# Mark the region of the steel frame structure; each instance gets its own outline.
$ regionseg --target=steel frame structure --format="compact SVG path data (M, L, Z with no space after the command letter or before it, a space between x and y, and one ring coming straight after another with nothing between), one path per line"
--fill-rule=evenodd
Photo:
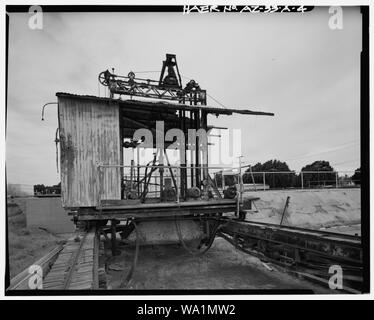
M110 98L114 98L114 94L135 96L166 100L173 100L183 104L187 102L191 105L198 105L196 104L206 105L206 90L202 90L198 84L193 80L190 81L183 90L182 86L181 77L179 71L175 55L171 54L166 54L166 59L163 63L162 68L159 81L148 79L136 78L135 73L130 71L127 76L121 76L107 70L100 73L98 79L101 84L108 87L110 92ZM168 74L164 77L166 67L168 70Z

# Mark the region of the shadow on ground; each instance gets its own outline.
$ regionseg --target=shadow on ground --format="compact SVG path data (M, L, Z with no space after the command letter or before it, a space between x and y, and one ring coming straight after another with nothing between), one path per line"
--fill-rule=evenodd
M307 289L317 293L332 293L328 290L285 273L272 265L271 271L258 259L235 249L231 244L220 238L216 238L212 248L205 254L201 256L193 256L178 245L146 246L140 247L138 263L131 282L126 289L151 289L155 290L198 289L237 289L256 290L295 289ZM121 278L129 272L132 263L134 254L134 246L120 245L121 254L114 257L109 256L111 251L107 250L107 277L109 289L120 289Z

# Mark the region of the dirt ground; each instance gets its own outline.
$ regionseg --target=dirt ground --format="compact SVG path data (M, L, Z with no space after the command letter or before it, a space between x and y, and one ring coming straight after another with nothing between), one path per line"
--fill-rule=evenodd
M221 238L217 238L209 251L201 256L193 256L182 247L178 245L146 246L140 247L138 263L131 282L126 289L162 289L245 289L249 290L300 289L309 289L316 293L332 293L328 289L297 278L280 270L275 266L268 264L272 270L268 269L259 259L236 250L231 244ZM120 289L121 277L126 276L132 264L135 247L127 245L120 245L121 254L112 258L109 251L107 251L108 263L107 281L110 289Z
M62 241L66 238L65 235L55 235L38 228L27 228L26 223L26 218L22 199L8 199L7 204L8 230L8 245L10 277L13 277L39 259L50 251Z
M261 289L309 289L316 293L332 293L328 289L301 279L286 273L277 267L272 265L270 270L258 259L237 250L223 239L217 238L209 251L204 256L193 256L179 245L145 246L140 248L138 264L132 279L126 289L212 289ZM68 237L67 235L56 235L39 228L27 228L24 206L22 199L8 199L7 211L8 219L8 240L10 275L12 277L19 273L44 255ZM127 274L133 261L134 247L124 244L118 246L122 254L113 258L107 249L108 266L107 277L109 289L119 289L122 275ZM328 229L330 231L348 233L358 233L361 225L352 225L347 227L342 226ZM108 249L110 244L106 244Z

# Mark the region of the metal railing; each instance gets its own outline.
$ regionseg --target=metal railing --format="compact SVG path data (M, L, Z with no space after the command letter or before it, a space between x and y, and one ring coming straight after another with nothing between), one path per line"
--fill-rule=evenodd
M198 174L201 181L206 180L221 194L228 187L235 185L237 186L239 200L241 203L243 191L257 191L287 189L305 189L330 188L359 187L359 180L351 179L356 171L302 171L298 172L292 171L269 171L257 172L259 171L245 172L241 171L248 166L233 168L201 165L197 166L191 165L162 165L158 164L138 165L124 165L98 164L99 180L99 186L98 202L101 207L103 192L104 171L107 168L116 168L122 170L120 174L121 178L121 199L128 199L129 195L135 194L134 198L138 199L142 196L146 194L148 198L161 198L165 183L165 179L169 179L169 186L175 190L176 194L176 203L180 200L182 184L180 180L185 179L185 188L196 187L194 183L194 178ZM197 187L206 190L207 186L201 183ZM149 174L148 170L153 170L154 173ZM182 174L182 170L185 170L185 175Z
M274 189L305 189L328 188L360 187L360 179L354 178L355 171L285 171L273 171L267 171L257 172L259 171L245 172L242 175L242 179L245 190L254 190L254 191ZM222 190L225 186L240 183L232 177L237 176L237 172L231 175L228 173L223 173L225 178L221 178L222 182L217 184Z
M179 202L181 193L181 182L182 178L186 180L185 184L186 188L198 187L205 191L209 185L214 188L216 192L220 193L215 180L210 175L210 170L220 170L231 169L231 167L224 167L200 165L169 165L165 164L147 165L128 165L106 164L97 164L99 185L98 200L99 207L101 207L104 192L103 188L104 174L104 170L110 168L116 168L122 170L122 172L118 173L121 177L121 192L125 189L125 193L121 195L121 199L127 199L126 191L133 192L136 194L135 198L138 198L145 193L148 195L147 198L160 198L163 189L165 178L170 178L172 187L176 193L176 202ZM146 170L152 170L153 168L156 173L151 176L150 177ZM196 180L196 175L198 175L200 182L198 186L194 182L194 176ZM122 187L127 184L130 187L127 189ZM144 183L148 176L149 180L146 184ZM186 174L182 175L182 170L185 170ZM202 183L204 180L208 181L206 184ZM163 174L156 172L162 170ZM125 173L125 169L130 169ZM241 196L243 192L239 192Z

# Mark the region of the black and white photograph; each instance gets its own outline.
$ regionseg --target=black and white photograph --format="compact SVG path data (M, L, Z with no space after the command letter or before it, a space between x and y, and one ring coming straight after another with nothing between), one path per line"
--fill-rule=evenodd
M369 124L369 6L305 5L205 5L187 4L163 5L156 3L140 6L133 4L112 5L14 4L5 4L5 33L4 180L4 275L4 296L89 296L170 295L332 295L367 295L370 291ZM235 304L223 303L207 306L186 306L180 310L145 308L137 309L138 315L218 314L235 314Z

